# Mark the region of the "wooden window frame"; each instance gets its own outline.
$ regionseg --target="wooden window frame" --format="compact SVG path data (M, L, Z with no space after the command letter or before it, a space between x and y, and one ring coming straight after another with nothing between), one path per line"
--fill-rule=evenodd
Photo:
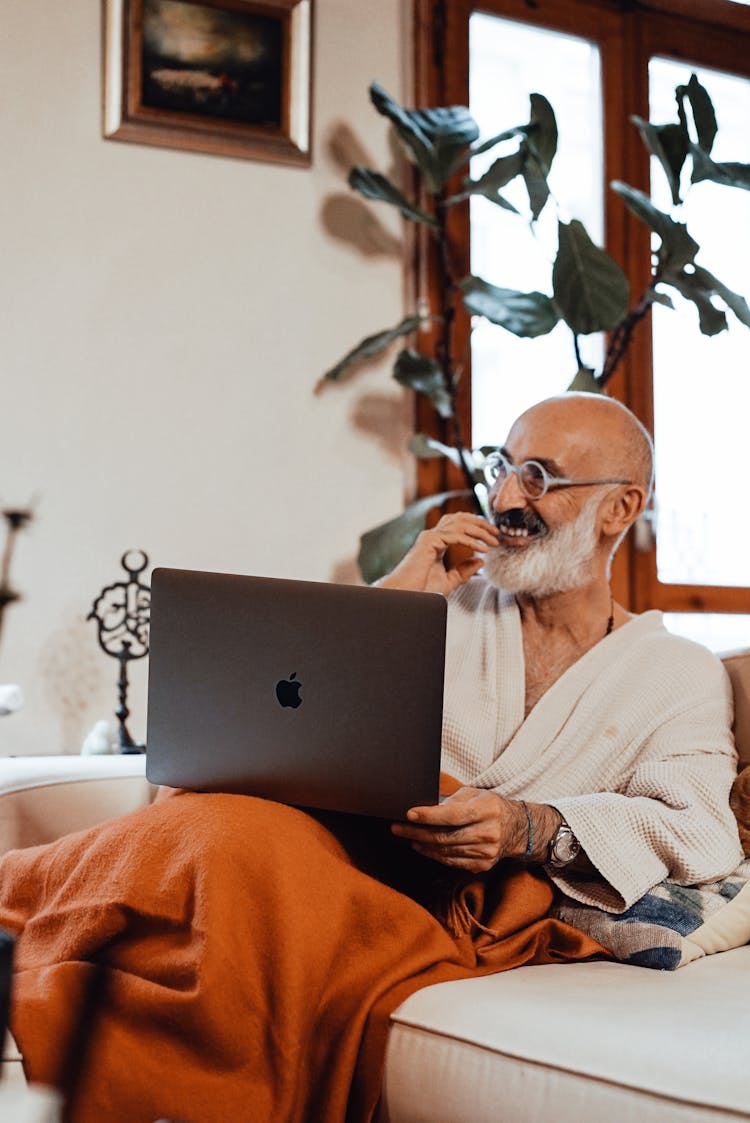
M750 7L725 0L457 0L414 0L415 105L468 104L469 60L468 30L470 13L480 11L595 40L601 50L604 114L605 185L618 178L649 191L649 158L635 128L622 129L632 114L649 118L647 60L654 54L750 76ZM613 573L613 592L621 602L637 613L654 607L673 612L750 612L750 588L660 583L657 575L655 542L648 551L636 550L632 534L617 556ZM647 231L624 206L609 206L611 193L605 190L605 239L608 249L629 275L633 291L644 291L650 276L650 241ZM652 345L650 331L642 324L608 389L611 394L629 405L653 433ZM436 270L430 241L422 236L415 241L414 270L415 297L424 296L434 308ZM461 276L470 271L469 206L451 209L448 227L454 254L454 267ZM462 485L455 469L439 461L421 462L418 477L420 494ZM471 433L471 374L469 362L457 396L460 421L464 433ZM456 352L469 354L470 318L458 307L454 324ZM417 428L439 436L433 412L424 401L416 403ZM618 107L609 115L605 109L609 105Z

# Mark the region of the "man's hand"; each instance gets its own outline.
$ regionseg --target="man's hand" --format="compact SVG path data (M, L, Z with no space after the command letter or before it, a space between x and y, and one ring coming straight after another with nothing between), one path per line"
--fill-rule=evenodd
M443 516L433 529L421 532L412 548L390 574L378 583L381 587L436 592L446 595L476 575L483 563L483 554L498 543L499 531L482 516L462 512ZM460 547L470 552L471 556L450 567L446 567L446 554L450 547Z
M412 808L407 814L408 823L394 823L391 830L397 836L411 841L413 848L421 854L449 866L484 873L505 857L519 857L525 854L528 841L528 822L524 808L520 802L505 799L493 791L467 787L461 789L438 806Z

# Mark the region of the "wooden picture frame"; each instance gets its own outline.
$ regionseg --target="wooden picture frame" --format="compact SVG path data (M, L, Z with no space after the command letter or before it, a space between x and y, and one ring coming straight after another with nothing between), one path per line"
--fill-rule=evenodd
M311 159L312 0L157 0L103 0L103 134L105 138L228 156L309 166Z

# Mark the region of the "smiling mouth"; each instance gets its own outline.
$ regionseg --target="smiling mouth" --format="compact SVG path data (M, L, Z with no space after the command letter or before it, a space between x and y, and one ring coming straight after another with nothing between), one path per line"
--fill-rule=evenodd
M495 524L503 537L518 540L528 540L542 537L546 534L548 529L546 524L540 517L530 510L512 509L495 516Z

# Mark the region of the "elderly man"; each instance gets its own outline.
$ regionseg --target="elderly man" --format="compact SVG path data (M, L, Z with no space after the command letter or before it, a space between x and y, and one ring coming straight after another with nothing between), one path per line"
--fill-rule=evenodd
M445 515L434 530L424 532L402 563L381 585L437 591L450 597L443 750L444 767L467 786L437 808L413 808L409 824L392 828L423 854L451 866L484 872L506 857L523 857L542 864L568 895L612 911L622 911L667 876L687 885L713 880L733 870L741 859L736 824L727 803L735 768L729 688L720 662L702 647L667 633L657 611L634 617L614 602L609 585L611 558L627 530L645 508L652 484L652 446L647 432L630 411L610 398L570 393L538 404L515 421L504 447L490 461L492 523L468 514ZM469 549L471 557L445 567L450 547Z
M388 825L307 812L247 796L185 793L46 847L11 853L0 864L0 924L20 934L13 1027L33 1080L66 1085L71 1123L151 1123L158 1116L212 1123L221 1116L263 1123L365 1123L374 1116L390 1011L417 987L515 967L609 954L593 937L551 916L554 881L578 901L621 911L667 875L684 883L720 878L741 861L738 833L727 800L735 769L729 689L719 662L704 649L665 632L658 612L634 618L612 601L608 578L612 551L646 504L651 478L651 441L632 414L611 400L580 395L546 401L523 414L490 464L492 522L467 514L446 516L417 543L383 585L443 592L449 600L443 767L462 785L439 806L412 808L406 823Z

